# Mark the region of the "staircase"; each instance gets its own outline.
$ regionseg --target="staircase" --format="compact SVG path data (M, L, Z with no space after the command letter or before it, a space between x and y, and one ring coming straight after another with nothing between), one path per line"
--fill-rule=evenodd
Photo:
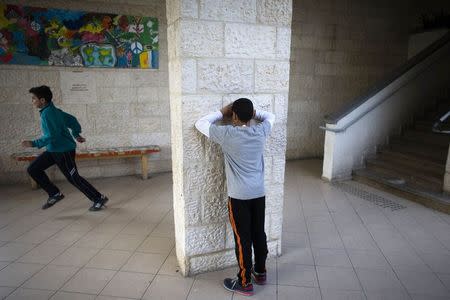
M432 131L433 123L450 109L450 99L437 100L436 105L415 120L414 124L400 135L391 137L388 145L381 148L375 157L367 160L365 169L353 170L353 179L388 191L397 195L450 214L450 195L443 193L443 184L450 139L450 134L436 133ZM450 124L448 120L442 125L442 130L449 130Z

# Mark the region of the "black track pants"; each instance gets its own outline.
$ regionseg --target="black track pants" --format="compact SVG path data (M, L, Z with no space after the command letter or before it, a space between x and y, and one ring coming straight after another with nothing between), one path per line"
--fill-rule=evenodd
M238 276L240 283L244 286L251 282L252 256L252 246L254 252L255 262L254 267L256 272L261 273L266 272L265 264L268 253L266 235L264 230L265 216L265 197L248 200L240 200L229 197L228 206L230 222L233 229L235 242L235 250L239 268Z

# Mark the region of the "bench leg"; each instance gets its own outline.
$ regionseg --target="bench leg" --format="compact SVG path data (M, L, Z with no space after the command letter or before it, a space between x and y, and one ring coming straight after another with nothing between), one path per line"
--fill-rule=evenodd
M148 156L146 155L142 155L141 160L141 169L142 179L144 180L148 179Z
M31 188L34 190L38 189L38 185L30 176Z

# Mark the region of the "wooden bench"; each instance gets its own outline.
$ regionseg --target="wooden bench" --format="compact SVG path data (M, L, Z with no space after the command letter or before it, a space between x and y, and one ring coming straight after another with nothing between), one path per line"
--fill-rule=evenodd
M103 159L127 158L134 157L141 157L141 173L144 180L148 178L148 155L151 154L160 152L160 148L155 145L148 145L150 146L131 147L109 148L100 148L96 149L80 150L76 152L76 160ZM15 153L11 155L11 158L17 161L33 161L41 153L35 152L23 152L19 153ZM37 189L37 183L31 178L31 185L33 189Z

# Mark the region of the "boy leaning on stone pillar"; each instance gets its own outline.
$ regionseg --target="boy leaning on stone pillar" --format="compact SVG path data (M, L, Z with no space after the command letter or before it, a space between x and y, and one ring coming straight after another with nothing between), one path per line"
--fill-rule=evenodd
M266 260L268 252L266 235L264 231L265 213L264 160L263 156L265 142L273 126L275 117L272 113L254 110L252 102L246 98L240 98L216 112L211 113L197 121L195 125L198 130L212 141L220 145L224 155L228 194L228 208L230 222L233 230L235 242L235 252L239 267L237 278L226 278L223 283L224 289L248 296L253 294L252 278L255 284L262 285L266 284ZM213 124L224 117L231 117L232 125L220 126ZM262 121L256 125L250 126L250 122L252 118ZM255 254L255 263L252 262L252 246Z

